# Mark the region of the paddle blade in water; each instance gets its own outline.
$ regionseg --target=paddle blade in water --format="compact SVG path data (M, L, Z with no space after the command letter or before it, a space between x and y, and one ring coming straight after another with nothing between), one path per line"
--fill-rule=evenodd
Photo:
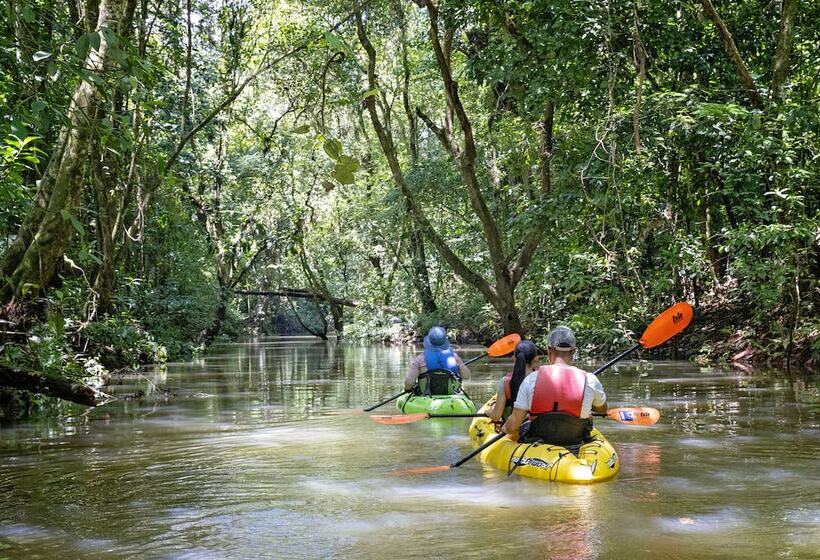
M637 425L642 425L646 426L656 424L660 418L660 413L657 409L646 407L625 407L623 408L617 408L608 410L607 415L610 419L617 421L624 424Z
M447 471L453 468L449 465L443 465L441 466L433 466L421 467L392 471L388 473L391 476L403 476L425 474Z
M666 310L656 317L644 332L639 341L640 345L646 348L651 348L662 344L686 328L693 318L693 310L690 304L686 302L679 302Z
M521 340L521 336L515 332L498 340L488 348L487 353L489 356L498 357L512 353L517 345Z
M415 413L413 414L391 415L370 415L371 419L380 424L389 425L398 425L411 423L425 419L429 417L429 413Z

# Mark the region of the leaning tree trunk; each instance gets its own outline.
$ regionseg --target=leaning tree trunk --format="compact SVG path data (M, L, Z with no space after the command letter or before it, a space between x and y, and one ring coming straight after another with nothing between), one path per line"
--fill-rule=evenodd
M58 144L43 180L37 202L30 212L35 219L27 219L4 259L3 270L8 273L8 279L0 290L0 301L6 301L26 291L37 293L51 284L57 262L64 256L74 230L72 213L81 199L85 164L89 157L100 94L98 87L89 81L82 81L75 90L66 115L68 122L61 131ZM84 64L85 70L99 75L104 69L109 44L105 34L99 32L104 28L116 29L123 12L124 0L102 0L99 7L96 29L101 37L99 49L90 49Z

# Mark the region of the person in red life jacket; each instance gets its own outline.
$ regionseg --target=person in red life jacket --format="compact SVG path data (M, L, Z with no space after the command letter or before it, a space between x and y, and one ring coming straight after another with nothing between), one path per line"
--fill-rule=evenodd
M430 378L430 372L442 373L447 372L455 383L449 382L450 392L454 391L456 386L460 387L461 376L468 376L470 372L462 360L452 349L448 341L445 329L439 326L434 326L429 330L428 334L424 339L424 352L416 356L411 362L405 377L405 390L411 390L418 389L417 385L420 375ZM436 390L432 393L441 395L442 391ZM431 383L427 383L425 387L429 390Z
M568 327L558 327L548 334L548 354L550 365L541 367L522 382L511 414L501 429L513 439L529 442L539 441L563 446L576 445L588 440L592 425L590 412L607 413L606 395L600 382L596 376L572 366L570 362L575 352L576 342L573 332ZM525 420L530 420L526 433L518 434Z
M516 400L521 385L525 378L538 367L539 357L539 349L531 340L522 340L516 346L514 352L515 365L512 372L499 380L497 387L495 404L487 413L488 417L496 422L507 418L512 410L512 405Z

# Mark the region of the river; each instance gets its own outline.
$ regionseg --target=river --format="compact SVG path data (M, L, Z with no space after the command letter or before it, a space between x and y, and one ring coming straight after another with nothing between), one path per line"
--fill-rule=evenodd
M746 373L683 362L627 362L601 376L611 406L645 405L659 408L662 420L653 427L630 427L604 419L595 423L617 447L622 471L613 481L587 486L562 485L509 476L475 460L445 473L403 477L389 476L390 471L406 467L447 464L471 451L466 419L428 420L401 426L380 426L357 410L398 392L412 348L328 344L308 339L261 339L214 348L205 359L146 369L110 390L116 395L145 390L145 399L114 402L90 411L68 406L65 416L6 425L0 428L0 558L165 558L170 559L321 558L630 559L817 558L820 547L820 389L817 377L789 377L783 372ZM480 403L492 393L494 382L511 367L509 358L475 363L464 388ZM469 346L460 352L468 359L481 349ZM391 403L378 411L396 412Z

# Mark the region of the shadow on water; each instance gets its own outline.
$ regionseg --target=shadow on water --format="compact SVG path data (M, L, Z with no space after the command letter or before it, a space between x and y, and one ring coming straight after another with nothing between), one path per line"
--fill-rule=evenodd
M119 401L89 412L68 406L66 416L6 426L0 432L0 557L163 558L416 558L421 552L433 558L718 558L763 557L815 558L820 541L820 481L815 473L820 450L819 388L816 377L787 377L778 372L740 373L679 362L627 363L601 377L612 405L649 405L661 410L662 421L652 428L636 428L602 420L597 424L615 444L623 469L614 481L589 487L548 484L508 475L474 461L450 472L400 478L387 475L397 468L451 463L471 450L466 431L469 420L430 420L402 426L380 426L357 410L398 392L412 348L346 345L302 339L257 339L215 348L203 359L147 369L111 389L123 395L140 388L147 396L140 401ZM475 363L465 387L478 400L488 397L511 364L505 360ZM481 351L476 348L463 351L468 357ZM380 411L395 412L392 403Z

